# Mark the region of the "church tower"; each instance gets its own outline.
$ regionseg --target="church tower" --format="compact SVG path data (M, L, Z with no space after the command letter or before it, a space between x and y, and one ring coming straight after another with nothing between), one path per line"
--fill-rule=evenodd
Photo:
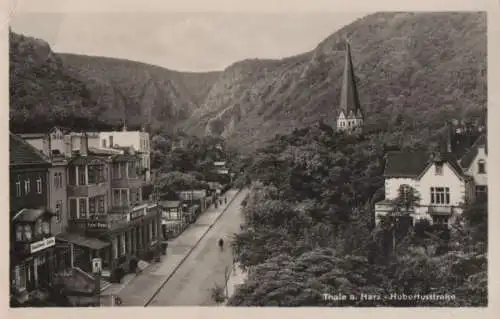
M345 61L343 78L340 101L340 111L337 118L337 130L350 132L353 133L360 133L362 132L364 116L361 110L358 93L355 81L354 69L353 68L350 48L350 44L346 40L345 57Z

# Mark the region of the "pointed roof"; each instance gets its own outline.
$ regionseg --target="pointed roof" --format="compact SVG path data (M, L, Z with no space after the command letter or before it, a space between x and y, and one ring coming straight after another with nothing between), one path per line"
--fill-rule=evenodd
M347 117L351 111L356 115L359 112L362 116L358 93L356 85L355 80L354 70L352 60L349 41L346 40L344 73L341 91L340 105L340 109Z
M42 153L30 144L25 141L21 138L10 132L9 152L10 158L10 163L9 163L11 167L16 167L36 165L51 166L49 159Z

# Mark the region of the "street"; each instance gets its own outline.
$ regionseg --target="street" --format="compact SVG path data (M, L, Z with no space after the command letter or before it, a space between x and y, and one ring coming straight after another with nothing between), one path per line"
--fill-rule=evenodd
M211 290L216 284L224 286L224 274L226 267L232 268L232 257L230 243L232 234L239 231L242 218L240 205L247 194L248 190L242 190L229 205L224 213L220 215L221 209L212 208L202 214L196 222L177 238L169 242L168 255L163 258L162 262L151 266L147 269L118 294L123 301L123 306L167 306L216 305L211 296ZM224 238L224 248L222 252L217 244L220 237ZM228 195L236 193L236 190L229 190Z

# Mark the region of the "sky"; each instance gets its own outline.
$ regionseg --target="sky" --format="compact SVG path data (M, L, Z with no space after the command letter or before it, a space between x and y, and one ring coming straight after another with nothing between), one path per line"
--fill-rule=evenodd
M249 58L280 58L306 52L315 48L320 42L340 28L367 14L359 11L349 12L311 10L307 11L279 10L233 10L217 9L197 11L195 6L184 8L160 8L158 2L143 0L144 4L138 8L138 1L123 0L112 11L112 0L101 0L106 5L82 6L82 2L46 0L42 1L18 0L12 6L13 13L9 24L13 31L43 39L49 43L54 51L123 58L149 63L180 71L199 71L222 70L235 62Z

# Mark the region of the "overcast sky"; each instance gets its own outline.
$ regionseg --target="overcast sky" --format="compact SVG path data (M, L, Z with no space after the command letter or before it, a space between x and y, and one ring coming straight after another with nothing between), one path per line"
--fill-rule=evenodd
M177 70L190 71L222 70L237 61L248 58L277 58L298 54L311 50L325 38L343 26L366 14L366 12L282 12L276 10L268 12L224 12L220 10L213 12L173 12L171 8L163 10L154 7L155 2L149 1L149 6L134 7L139 1L121 0L120 12L111 10L109 4L112 0L102 0L107 6L81 8L81 2L45 0L36 2L18 0L10 25L15 32L44 39L49 43L54 51L124 58L150 63ZM71 7L68 3L75 3Z

